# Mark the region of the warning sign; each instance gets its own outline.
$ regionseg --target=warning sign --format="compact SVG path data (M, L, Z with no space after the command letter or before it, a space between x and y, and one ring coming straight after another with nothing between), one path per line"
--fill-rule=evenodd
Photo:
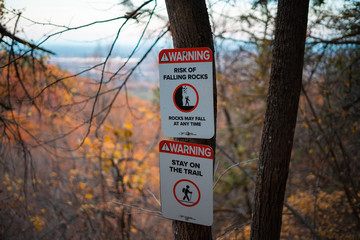
M212 189L213 175L213 151L211 147L204 145L164 140L159 144L160 160L160 173L161 195L162 212L164 217L177 220L210 226L213 220L213 193Z
M211 50L208 48L185 48L181 49L168 49L162 50L159 54L160 99L161 119L162 130L165 136L170 137L207 138L213 137L214 132L213 85L213 69L212 65L213 57Z

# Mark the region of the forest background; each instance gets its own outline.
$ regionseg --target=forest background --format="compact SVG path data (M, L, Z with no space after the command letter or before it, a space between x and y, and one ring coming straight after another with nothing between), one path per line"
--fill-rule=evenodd
M118 9L117 16L106 18L106 10L102 18L74 26L69 19L66 24L49 21L39 22L22 14L21 9L13 9L0 0L1 27L0 82L0 239L167 239L171 234L171 221L163 218L160 211L158 156L157 146L161 138L157 70L157 55L161 48L171 48L171 33L163 4L154 0L144 1L119 1L111 4ZM360 237L359 149L360 81L359 77L360 43L360 1L313 1L310 7L304 64L303 81L295 138L286 193L281 237L285 239L356 239ZM277 2L255 1L250 2L225 0L207 2L214 35L218 96L217 145L214 184L214 219L213 232L217 239L248 239L253 205L254 183L265 111ZM109 41L105 46L89 48L88 62L74 62L70 72L54 53L56 49L51 42L65 35L70 39L78 33L96 32L92 27L110 24L114 33L107 37ZM28 38L27 33L31 26L44 27L41 38L33 40Z

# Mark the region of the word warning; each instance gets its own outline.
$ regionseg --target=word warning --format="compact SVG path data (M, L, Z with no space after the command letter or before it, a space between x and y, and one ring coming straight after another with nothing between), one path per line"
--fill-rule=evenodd
M211 138L214 134L214 126L213 73L213 56L210 48L184 48L180 49L168 49L162 50L159 54L160 99L161 119L162 130L165 136L170 137L201 138Z
M213 172L213 151L210 146L165 140L160 142L159 146L160 164L160 174L161 196L162 212L163 216L172 219L210 226L213 220L213 196L212 192Z

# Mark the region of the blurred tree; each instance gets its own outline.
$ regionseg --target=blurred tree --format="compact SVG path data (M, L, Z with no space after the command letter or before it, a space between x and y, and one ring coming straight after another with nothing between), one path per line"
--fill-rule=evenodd
M261 145L255 193L255 204L252 218L251 239L279 239L281 230L282 214L286 184L288 174L299 101L301 87L303 63L309 1L278 1L278 11L275 28L275 36L271 71L266 113Z

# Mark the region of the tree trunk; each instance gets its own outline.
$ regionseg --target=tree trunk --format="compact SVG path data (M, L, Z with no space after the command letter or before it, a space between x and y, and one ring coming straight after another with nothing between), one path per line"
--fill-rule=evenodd
M170 23L170 29L173 39L174 48L209 47L214 53L214 47L210 23L205 1L203 0L165 0ZM194 224L178 221L173 221L173 232L175 240L188 240L192 239L196 240L200 239L204 240L208 239L212 239L211 227ZM215 152L216 128L214 138L208 139L176 138L175 140L179 141L202 144L211 146ZM216 96L215 65L213 61L213 82L214 104L214 118L216 124L216 105L217 107Z
M306 32L309 0L278 0L278 15L276 20L275 39L273 50L273 56L267 104L267 109L262 137L255 193L255 205L252 219L251 234L251 239L279 239L280 235L282 220L282 213L286 183L288 175L291 153L296 122L299 99L301 87L304 51Z

